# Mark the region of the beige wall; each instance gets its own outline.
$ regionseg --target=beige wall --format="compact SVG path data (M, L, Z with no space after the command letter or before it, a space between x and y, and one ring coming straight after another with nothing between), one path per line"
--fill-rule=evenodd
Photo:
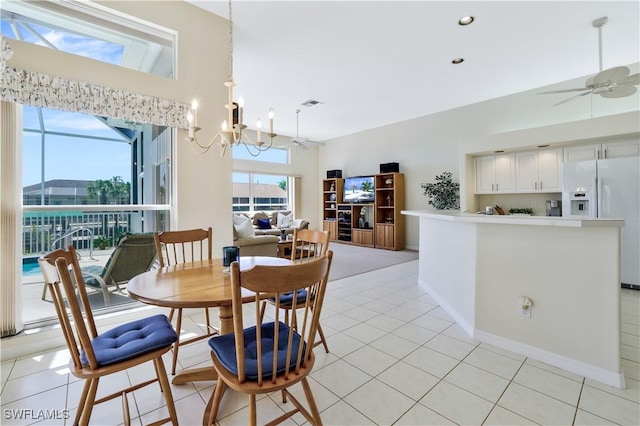
M579 143L593 138L605 139L640 132L640 94L626 98L610 99L584 97L557 107L550 106L559 100L553 97L537 95L541 88L514 95L499 98L334 139L319 149L319 180L323 178L326 170L343 169L343 175L359 175L379 172L379 163L400 162L400 172L405 173L406 210L431 209L419 185L423 182L433 182L434 176L446 170L454 173L454 179L461 182L462 208L472 210L484 205L473 194L474 177L471 154L503 149L525 148L545 144ZM417 249L419 239L418 220L408 216L406 231L407 247ZM544 88L551 90L581 86L585 80L577 79ZM638 63L630 66L632 73L638 72Z

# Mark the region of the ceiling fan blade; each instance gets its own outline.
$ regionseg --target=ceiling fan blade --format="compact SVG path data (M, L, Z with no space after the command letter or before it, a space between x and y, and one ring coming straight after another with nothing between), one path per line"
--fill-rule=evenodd
M630 96L636 93L637 89L631 85L626 85L622 86L616 86L612 88L612 90L600 93L601 96L605 98L620 98Z
M630 71L628 67L622 66L607 69L600 72L596 75L592 77L592 83L597 85L604 84L610 82L614 83L618 83L626 79L629 75ZM590 79L586 81L589 82Z
M576 88L559 90L551 91L539 92L536 94L550 94L565 93L569 92L582 91L589 90L591 89L584 87L586 88Z
M588 92L581 93L565 99L551 106L557 106L571 101L579 97L587 95L591 93L591 91L586 91Z
M631 75L626 78L618 83L618 85L640 85L640 73L636 73L636 74Z

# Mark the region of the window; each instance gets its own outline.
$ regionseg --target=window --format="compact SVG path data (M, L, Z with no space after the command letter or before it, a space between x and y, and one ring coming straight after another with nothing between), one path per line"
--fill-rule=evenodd
M290 193L290 177L282 175L258 174L243 172L233 172L233 211L266 211L291 210Z
M108 259L121 234L164 230L169 220L168 206L171 196L170 156L173 129L90 115L28 106L23 106L23 220L22 225L23 285L40 287L34 291L25 289L23 293L24 324L47 323L54 313L44 307L49 303L33 296L41 292L42 278L33 263L40 254L72 244L79 252L85 266L96 266L98 274ZM111 305L94 305L92 298L92 309L114 310L126 308L131 299L113 294ZM130 205L146 204L138 209Z
M109 126L106 119L101 119L90 115L25 106L24 110L23 163L23 205L69 204L103 204L95 197L89 197L87 183L97 180L107 180L119 176L126 182L131 182L131 141L124 134ZM108 157L111 161L103 161Z
M175 60L175 35L171 31L137 19L124 17L94 3L80 2L39 1L35 2L15 1L3 1L1 10L1 32L4 36L86 57L167 78L174 78Z

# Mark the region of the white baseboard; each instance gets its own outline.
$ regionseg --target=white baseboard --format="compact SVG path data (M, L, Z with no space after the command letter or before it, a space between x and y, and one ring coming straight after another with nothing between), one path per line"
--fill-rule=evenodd
M622 372L616 372L607 370L551 352L515 341L480 330L475 330L472 337L477 340L536 360L593 380L621 389L625 389L626 387L624 376Z
M468 322L457 310L452 308L438 293L436 290L431 287L425 282L419 278L418 281L419 286L425 289L434 300L445 310L447 314L451 316L458 325L471 337L473 336L474 328L474 324Z
M428 291L430 296L442 307L471 338L533 359L599 382L621 389L625 389L626 385L623 372L616 372L607 370L532 346L528 345L486 332L474 328L474 324L470 323L456 310L452 308L450 304L446 303L434 289L427 285L424 281L419 279L418 284L423 288Z

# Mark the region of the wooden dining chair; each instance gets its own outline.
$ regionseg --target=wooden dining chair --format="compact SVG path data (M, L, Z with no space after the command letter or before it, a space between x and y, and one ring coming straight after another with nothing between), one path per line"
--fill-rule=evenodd
M328 252L330 235L328 231L320 231L305 229L295 229L293 235L291 255L291 260L298 262L307 262L321 256L324 256ZM285 310L285 323L289 312L292 308L292 294L286 294L281 297L280 304L280 308ZM320 340L316 342L316 345L323 345L326 353L330 353L324 333L320 324L318 326L318 332L320 336ZM272 297L263 302L261 310L262 317L265 312L267 303L275 305L275 301Z
M178 422L171 390L162 358L163 354L167 353L177 339L177 335L166 315L157 315L123 324L103 333L98 333L90 307L87 292L75 250L71 245L68 250L58 249L39 258L39 265L50 292L67 346L71 355L69 369L74 376L85 380L76 415L73 425L89 425L93 406L121 396L124 421L125 426L130 423L129 408L127 394L155 382L159 383L170 416L161 420L157 424L170 422L176 426ZM156 378L122 389L96 400L98 385L101 378L137 366L147 362L153 362Z
M239 261L231 264L231 289L234 332L209 339L213 364L218 375L218 380L210 401L211 409L208 424L214 426L223 394L227 388L249 395L249 425L255 425L257 420L256 409L256 395L278 391L282 391L284 403L289 398L295 407L269 424L278 424L300 411L310 424L317 425L323 424L307 378L312 370L315 359L313 348L318 326L333 254L330 250L325 256L318 257L310 262L276 266L257 265L250 269L240 272ZM296 294L305 293L305 298L294 298L288 321L280 321L279 296L289 293ZM264 322L260 313L262 297L274 296L276 303L275 321ZM301 383L308 407L303 406L287 389L297 383ZM248 297L255 305L255 318L244 318L243 307Z
M212 229L210 226L207 230L203 229L197 229L173 231L154 232L154 239L160 267L174 265L189 262L208 260L212 260ZM173 322L174 313L176 317L176 330L178 334L178 339L175 343L173 349L173 359L172 363L171 374L175 375L178 357L179 347L185 345L208 338L219 332L216 328L211 325L209 312L209 308L204 308L206 327L206 334L200 335L183 340L179 339L182 325L183 308L171 308L169 315L169 320Z

